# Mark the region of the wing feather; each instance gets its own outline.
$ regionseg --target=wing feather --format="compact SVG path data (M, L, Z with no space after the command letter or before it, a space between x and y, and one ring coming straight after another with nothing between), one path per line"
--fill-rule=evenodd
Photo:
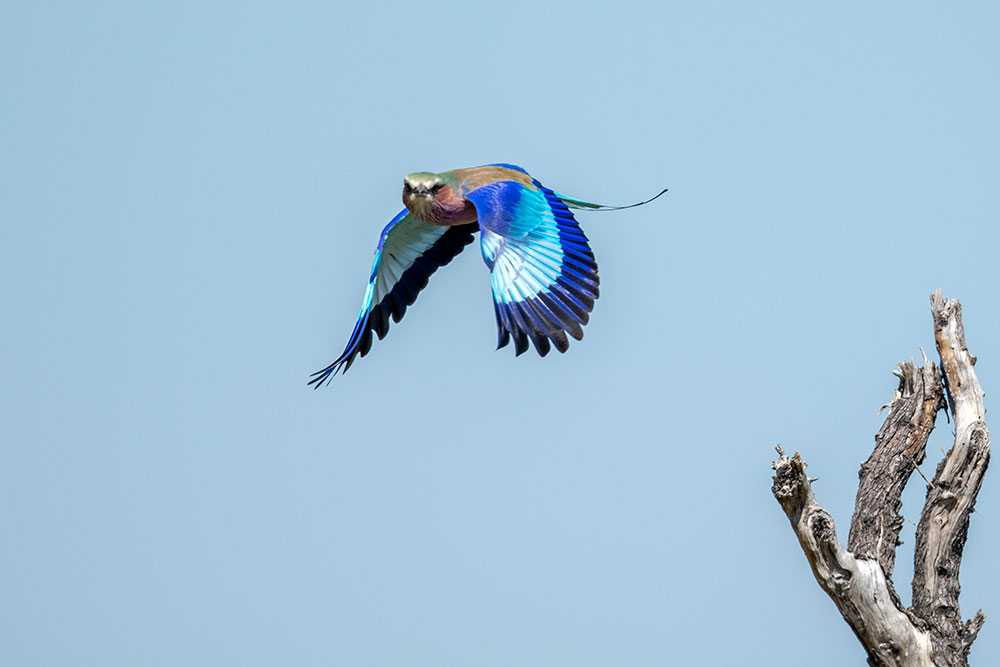
M359 316L343 353L327 367L314 373L309 383L317 389L339 371L345 373L359 356L365 356L372 347L373 333L381 340L388 332L391 320L398 323L437 269L447 264L471 242L479 226L475 222L448 227L431 225L423 222L404 209L383 229L375 254L375 258Z
M503 347L513 339L516 355L527 351L529 341L543 357L554 347L564 353L569 347L567 334L579 341L599 293L598 269L589 242L567 206L559 197L533 179L530 186L516 181L497 181L483 185L465 195L476 206L481 232L481 247L484 260L490 269L498 331L498 347Z

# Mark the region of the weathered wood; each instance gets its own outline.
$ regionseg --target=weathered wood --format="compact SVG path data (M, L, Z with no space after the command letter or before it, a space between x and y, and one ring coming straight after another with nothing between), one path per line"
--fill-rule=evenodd
M903 525L901 494L917 465L924 460L927 441L934 426L937 412L945 406L940 371L924 356L924 367L918 368L912 361L902 362L895 373L899 378L899 386L890 407L890 412L876 437L876 448L859 472L860 480L847 548L858 557L875 559L882 567L890 582L889 586L895 596L891 583L899 534Z
M790 459L779 446L779 459L772 464L775 471L772 492L787 515L819 585L829 595L868 653L871 667L934 667L929 634L916 628L889 591L888 580L877 560L859 559L843 548L837 538L833 518L815 499L805 472L806 465L797 453Z
M981 609L968 624L962 622L958 601L960 590L959 571L971 515L990 459L990 435L985 420L984 394L973 367L976 360L968 351L961 315L961 306L956 299L945 301L938 289L931 299L936 341L955 428L955 444L940 464L929 488L916 535L912 612L927 623L940 665L951 667L966 665L969 649L985 619Z
M990 440L984 417L983 393L973 368L976 359L968 353L958 300L944 301L939 290L931 298L936 343L941 360L941 371L925 358L921 369L911 362L901 363L895 374L901 379L888 416L877 436L875 450L862 466L847 550L838 542L832 517L815 499L799 453L790 458L778 447L779 459L772 464L775 471L772 491L788 517L819 584L832 599L868 653L868 663L874 667L967 667L969 649L986 619L981 609L968 623L962 623L959 607L959 570L971 514L989 462ZM950 405L956 432L955 442L929 484L927 498L917 530L912 607L904 609L891 582L902 519L900 515L902 490L923 457L938 411Z

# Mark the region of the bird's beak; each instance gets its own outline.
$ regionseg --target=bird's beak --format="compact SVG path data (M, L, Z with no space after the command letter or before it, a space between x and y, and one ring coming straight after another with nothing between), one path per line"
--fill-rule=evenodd
M428 189L424 186L418 186L413 191L415 196L429 197L430 193Z

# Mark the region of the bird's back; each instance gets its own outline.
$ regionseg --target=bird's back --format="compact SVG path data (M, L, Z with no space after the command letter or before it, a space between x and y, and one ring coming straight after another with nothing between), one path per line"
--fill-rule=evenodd
M491 164L482 166L452 170L444 173L455 178L461 185L461 193L463 197L474 190L487 184L504 181L511 181L519 183L533 189L532 178L526 171L513 165L501 164Z

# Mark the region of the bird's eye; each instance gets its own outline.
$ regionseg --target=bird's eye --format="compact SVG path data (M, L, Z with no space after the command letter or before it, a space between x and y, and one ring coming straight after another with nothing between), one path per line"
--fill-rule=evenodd
M432 193L436 193L440 191L443 187L444 184L440 183L436 183L431 189Z
M408 181L404 181L404 189L407 193L412 191L412 187L410 183Z

